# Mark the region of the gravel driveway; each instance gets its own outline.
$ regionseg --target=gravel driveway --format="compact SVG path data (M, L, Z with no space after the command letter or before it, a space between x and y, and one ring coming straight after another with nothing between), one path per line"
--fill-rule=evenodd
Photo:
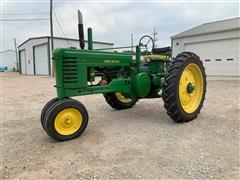
M240 81L236 78L216 78L212 78L208 81L206 101L200 115L195 121L183 124L174 123L167 115L161 99L140 100L135 107L131 109L118 111L111 109L105 101L102 95L93 95L76 98L84 103L89 113L89 125L82 136L74 140L60 143L49 138L42 128L39 119L41 110L45 103L55 96L54 79L50 77L28 76L18 75L14 73L1 73L2 81L2 96L3 103L1 107L2 114L1 123L1 172L2 178L19 179L46 179L50 178L59 179L158 179L194 178L199 179L213 178L222 179L239 179L239 151Z

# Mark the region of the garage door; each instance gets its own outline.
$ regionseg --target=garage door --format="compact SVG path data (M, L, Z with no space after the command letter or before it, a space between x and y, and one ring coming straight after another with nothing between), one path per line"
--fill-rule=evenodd
M37 75L49 75L49 69L48 52L48 45L46 44L41 44L43 45L34 46L34 57L35 73Z
M21 74L26 74L26 54L25 50L20 50L19 52L20 56L19 54L20 58L20 62Z
M185 44L184 47L184 51L190 51L194 52L199 55L202 60L203 60L204 66L205 66L207 75L228 76L239 76L240 59L239 54L239 50L240 40L239 38L237 39L231 39L215 41L196 43Z

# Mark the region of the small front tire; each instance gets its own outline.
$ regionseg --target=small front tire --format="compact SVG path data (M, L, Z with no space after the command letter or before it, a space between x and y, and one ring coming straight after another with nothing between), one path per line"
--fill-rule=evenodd
M43 107L40 118L41 122L41 124L44 130L45 130L44 122L45 116L47 112L51 107L51 106L57 102L58 100L58 98L55 98L51 100Z
M63 99L65 100L60 100L54 104L48 112L47 112L44 123L45 129L48 135L54 139L60 141L65 141L73 139L79 137L84 131L87 126L88 122L88 113L84 105L78 101L77 100L69 99Z

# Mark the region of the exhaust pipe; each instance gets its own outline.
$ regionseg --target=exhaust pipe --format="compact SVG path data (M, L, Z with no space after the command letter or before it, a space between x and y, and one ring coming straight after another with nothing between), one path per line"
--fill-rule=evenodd
M82 12L81 14L80 10L78 10L78 28L79 38L80 48L83 49L84 49L85 45L84 36L84 30L83 25Z

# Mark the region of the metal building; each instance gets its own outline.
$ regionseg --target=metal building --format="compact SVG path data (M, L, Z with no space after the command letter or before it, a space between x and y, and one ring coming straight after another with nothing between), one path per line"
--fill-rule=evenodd
M199 55L203 62L206 69L207 75L222 76L240 76L240 17L237 18L224 20L215 22L207 23L198 26L191 29L175 35L171 37L172 39L172 54L174 58L178 53L185 51L190 51L194 52Z
M0 52L0 66L2 67L6 67L7 70L5 71L10 71L17 70L17 59L16 52L13 50L7 50Z
M36 37L30 38L18 46L19 52L19 60L20 72L21 74L36 75L50 75L52 74L51 69L52 64L50 51L51 45L50 37L48 36L44 36L42 37ZM71 39L58 37L54 37L54 48L68 48L70 47L79 48L79 40L77 39ZM93 47L94 49L103 48L112 48L114 43L110 43L93 41ZM85 41L85 47L87 47L87 41Z

